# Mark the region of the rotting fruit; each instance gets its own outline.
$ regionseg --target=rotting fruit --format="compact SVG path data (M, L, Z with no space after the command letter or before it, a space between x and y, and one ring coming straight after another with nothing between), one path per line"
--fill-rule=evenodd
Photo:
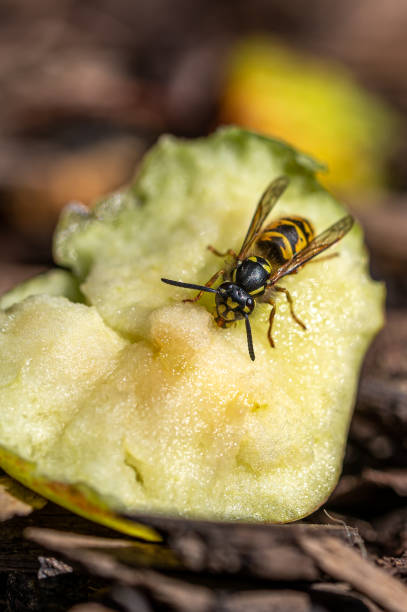
M206 138L189 141L166 136L148 153L132 187L102 200L92 211L72 205L63 212L55 237L55 260L69 271L50 273L2 298L0 346L0 461L4 469L41 493L78 512L125 530L130 528L112 520L121 512L160 512L173 515L286 522L308 515L328 497L339 476L361 361L370 340L382 324L384 289L369 278L361 228L356 225L333 249L339 256L309 265L285 279L299 318L308 326L306 331L293 323L285 297L278 298L273 330L274 350L267 340L269 305L259 303L250 319L256 348L256 362L250 360L241 321L229 329L218 328L213 320L214 300L208 293L196 304L184 304L185 290L160 283L161 276L203 284L219 268L219 260L206 247L239 249L259 195L275 176L286 175L291 181L270 217L301 215L311 221L317 234L345 215L342 207L314 178L316 163L286 144L235 128L226 128Z

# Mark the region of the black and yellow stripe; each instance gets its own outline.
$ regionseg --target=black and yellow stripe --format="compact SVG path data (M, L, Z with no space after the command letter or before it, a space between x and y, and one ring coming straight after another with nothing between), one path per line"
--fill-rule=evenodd
M266 258L271 262L280 265L290 260L298 253L308 246L314 237L314 230L310 222L303 218L294 217L281 218L269 224L264 229L256 242L256 249Z

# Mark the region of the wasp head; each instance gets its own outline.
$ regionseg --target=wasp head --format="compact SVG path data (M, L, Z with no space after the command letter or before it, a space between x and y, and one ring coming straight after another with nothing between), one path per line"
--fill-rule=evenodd
M219 322L229 323L243 318L254 310L255 303L254 299L241 287L235 283L231 282L224 282L217 289L215 298L217 315L220 320Z
M224 327L236 320L244 318L245 322L248 346L250 358L254 361L255 357L253 347L252 337L249 319L249 314L253 311L255 304L253 297L244 289L234 282L224 282L216 289L205 286L162 278L162 282L172 285L192 289L196 289L200 291L214 293L215 297L217 316L215 320L220 327Z

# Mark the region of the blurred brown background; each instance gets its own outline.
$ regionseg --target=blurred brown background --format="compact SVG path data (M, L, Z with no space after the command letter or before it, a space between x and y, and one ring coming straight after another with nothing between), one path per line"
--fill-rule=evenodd
M0 7L0 88L2 101L0 119L0 210L1 228L0 259L2 266L1 291L50 262L51 235L60 209L68 200L77 199L89 204L97 198L130 180L142 154L163 131L192 136L203 135L225 120L239 122L240 117L222 108L228 77L228 58L235 45L255 33L270 35L297 54L299 61L307 52L324 61L334 59L350 69L355 81L368 91L380 96L399 116L397 139L383 154L386 177L386 192L366 195L347 190L346 199L350 201L370 199L391 204L399 215L407 183L407 170L405 141L407 104L406 60L407 56L407 4L401 0L327 3L322 0L265 1L141 0L60 0L56 3L49 0L3 0ZM379 260L389 258L389 228L396 227L390 215L384 222L378 211L374 241L386 242L385 254L379 253ZM400 303L400 294L391 290L391 301ZM376 136L373 128L370 138L374 143ZM398 291L404 280L398 277ZM250 106L250 88L246 88Z
M51 238L60 210L70 199L89 203L130 181L144 152L164 132L191 137L207 134L220 123L230 121L277 135L316 155L331 166L325 184L350 206L365 227L373 275L387 282L388 324L371 349L361 382L357 409L352 425L343 476L327 507L336 519L358 528L371 559L401 580L407 578L407 326L407 2L403 0L344 0L335 3L322 0L57 0L1 0L0 11L0 293L51 265ZM10 538L0 585L7 582L8 610L45 609L40 598L35 605L32 600L37 584L34 579L25 596L31 607L17 606L14 598L21 598L20 571L9 572L11 550L28 563L21 534L27 523L17 524L15 537L7 522L3 536ZM32 520L55 526L55 515L66 525L70 515L49 503L43 514L37 512ZM79 583L76 575L72 578L72 602L84 600L91 589L105 589L105 584ZM331 517L319 511L309 521L327 523ZM37 572L39 550L33 550L30 571ZM360 601L355 610L379 610ZM58 602L59 592L40 596ZM88 533L89 523L71 526ZM249 41L261 34L261 47ZM345 604L336 604L326 610L346 609Z

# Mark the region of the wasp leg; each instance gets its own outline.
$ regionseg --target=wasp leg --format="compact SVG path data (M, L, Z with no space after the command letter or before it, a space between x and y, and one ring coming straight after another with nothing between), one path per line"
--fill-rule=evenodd
M286 288L281 287L273 285L273 289L277 291L284 293L289 304L291 315L292 317L297 323L299 325L305 330L306 330L306 326L296 315L293 308L293 301L289 292Z
M211 245L207 245L207 249L215 255L223 258L227 256L231 256L237 259L238 257L234 250L230 249L229 248L226 252L222 253L216 249Z
M205 284L206 287L211 287L220 275L223 275L225 271L224 269L219 269ZM199 300L202 295L205 292L201 290L198 293L194 298L190 299L186 299L182 300L185 304L187 302L194 303Z
M271 297L270 300L266 303L269 303L272 307L269 317L269 325L267 335L271 348L275 348L275 345L272 336L272 327L274 318L276 311L276 306L274 301Z

